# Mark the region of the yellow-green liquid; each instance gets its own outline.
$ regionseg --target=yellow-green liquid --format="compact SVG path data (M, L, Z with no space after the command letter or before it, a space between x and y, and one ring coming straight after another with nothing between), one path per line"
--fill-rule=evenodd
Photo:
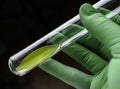
M16 67L16 71L20 71L33 68L47 59L53 55L58 48L60 46L57 44L53 45L51 45L42 47L34 51L24 58L18 66Z

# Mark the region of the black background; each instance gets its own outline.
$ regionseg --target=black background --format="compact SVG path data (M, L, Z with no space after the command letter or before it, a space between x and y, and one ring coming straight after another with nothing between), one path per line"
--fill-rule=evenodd
M74 89L74 88L66 84L54 77L46 73L40 69L38 68L34 69L33 71L26 75L22 77L17 76L13 74L9 71L8 64L8 60L10 56L32 43L44 35L48 33L61 24L71 18L77 14L78 14L79 8L83 3L87 2L92 4L98 1L98 0L95 1L91 0L58 0L9 0L0 0L0 89ZM83 69L81 66L69 58L68 57L64 57L64 56L63 52L57 57L63 60L57 60L67 65ZM69 61L66 59L70 59Z

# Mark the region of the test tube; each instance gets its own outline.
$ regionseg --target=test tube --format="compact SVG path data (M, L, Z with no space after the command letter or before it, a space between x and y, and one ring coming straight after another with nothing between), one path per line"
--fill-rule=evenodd
M10 69L13 73L17 75L22 76L26 74L36 67L37 67L38 64L41 63L45 62L47 59L48 58L53 56L60 51L65 47L69 45L69 44L75 40L76 40L81 37L88 33L89 32L85 29L80 32L79 32L75 35L71 37L67 40L66 40L60 44L50 45L52 46L44 46L49 44L47 44L49 40L49 39L53 37L54 36L59 33L66 28L67 28L72 24L81 24L79 15L77 15L71 19L60 26L40 39L24 49L10 57L8 63ZM110 8L112 6L111 12L105 16L108 18L111 18L112 17L120 12L120 1L118 0L100 0L100 1L93 5L93 7L97 9L97 8L101 7ZM34 64L36 63L27 62L27 66L23 65L21 68L20 64L21 65L22 62L24 65L25 61L30 61L26 59L31 58L31 56L27 56L33 52L36 52L36 56L37 55L37 51L41 51L42 53L40 54L44 57L43 58L39 63ZM46 53L49 52L49 55L43 53ZM46 50L47 47L50 50ZM39 49L39 50L36 49L40 48ZM45 50L47 51L44 51Z

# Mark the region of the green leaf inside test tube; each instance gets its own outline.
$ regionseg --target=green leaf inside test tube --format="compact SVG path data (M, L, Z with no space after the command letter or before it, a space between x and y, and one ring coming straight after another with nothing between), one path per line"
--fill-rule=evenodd
M56 45L51 45L42 47L34 51L24 58L21 62L16 68L17 71L24 70L24 69L28 69L32 68L36 66L40 63L42 62L53 55L59 46L59 44L54 44Z

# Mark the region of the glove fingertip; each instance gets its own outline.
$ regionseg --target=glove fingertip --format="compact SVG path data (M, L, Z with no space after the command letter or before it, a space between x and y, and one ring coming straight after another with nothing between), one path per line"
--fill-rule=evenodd
M84 17L89 16L95 13L98 13L98 11L92 7L92 5L88 3L84 3L86 4L83 4L80 8L79 12L81 17Z
M61 33L58 34L54 36L49 39L49 43L55 44L53 43L59 43L64 42L67 38Z
M68 37L68 38L73 36L84 29L85 28L81 26L76 24L73 24L71 25L67 28L62 31L62 34L67 37Z
M97 10L104 15L105 15L107 14L111 11L106 9L101 7L102 8L98 8Z

